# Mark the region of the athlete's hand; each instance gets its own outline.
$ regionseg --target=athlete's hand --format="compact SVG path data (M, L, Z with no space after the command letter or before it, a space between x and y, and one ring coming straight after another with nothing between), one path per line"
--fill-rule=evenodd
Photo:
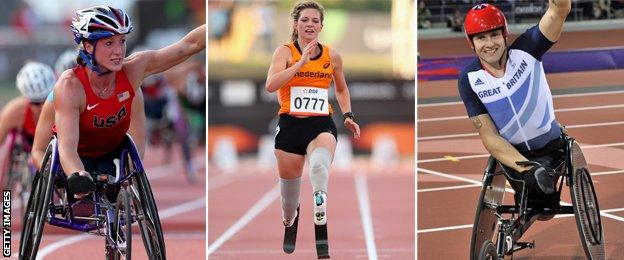
M350 118L346 118L344 122L345 127L350 131L353 133L353 137L356 139L359 139L360 135L360 128L358 124L353 121L354 120Z
M301 56L300 63L301 61L303 66L304 65L310 60L311 56L317 45L318 41L319 40L314 40L312 41L306 45L302 51L302 58Z

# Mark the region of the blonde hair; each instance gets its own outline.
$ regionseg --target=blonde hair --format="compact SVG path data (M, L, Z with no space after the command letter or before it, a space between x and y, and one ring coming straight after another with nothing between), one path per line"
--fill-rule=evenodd
M316 9L320 14L321 21L321 25L323 25L324 15L324 10L323 6L319 3L315 1L302 1L297 3L293 6L293 8L291 14L292 19L293 17L293 30L291 34L291 38L292 42L293 42L297 41L298 35L298 34L296 30L296 23L298 20L302 11L306 9Z

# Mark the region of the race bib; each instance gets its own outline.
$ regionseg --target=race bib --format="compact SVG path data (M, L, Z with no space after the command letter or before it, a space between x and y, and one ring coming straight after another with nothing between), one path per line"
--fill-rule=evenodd
M295 115L322 115L324 116L329 115L328 89L313 87L297 86L293 86L290 90L290 114Z

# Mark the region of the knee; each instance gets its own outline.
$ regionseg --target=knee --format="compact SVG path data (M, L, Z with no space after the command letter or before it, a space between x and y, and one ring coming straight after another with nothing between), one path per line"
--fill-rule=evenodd
M330 164L331 164L331 156L329 153L328 149L324 148L316 148L311 154L309 159L310 167L310 171L312 174L319 173L327 172Z

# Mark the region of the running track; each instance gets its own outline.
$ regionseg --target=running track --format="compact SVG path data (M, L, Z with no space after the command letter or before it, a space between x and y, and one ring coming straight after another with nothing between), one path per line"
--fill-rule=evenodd
M328 229L331 259L414 259L414 176L413 159L392 168L372 170L367 159L356 158L348 171L341 171L334 165L330 170L330 181L328 195ZM295 252L291 256L282 252L283 229L277 181L277 172L273 167L265 168L259 167L252 159L241 165L235 172L227 173L209 166L208 193L209 197L208 230L208 259L315 259L316 255L312 217L312 193L307 173L302 178L301 205L298 238Z
M456 82L446 81L432 84L419 84L418 129L417 201L418 205L417 227L418 259L468 259L470 240L482 175L488 156L473 126L466 117L464 108L456 93ZM623 259L624 227L624 191L621 187L624 172L624 86L611 85L615 78L621 78L623 71L601 71L590 73L568 73L549 75L554 97L555 112L559 121L567 127L569 134L578 140L589 163L601 210L608 259ZM520 241L535 241L536 248L523 250L513 255L517 259L585 259L573 215L544 222L536 221ZM569 189L563 188L562 201L570 202ZM507 203L512 203L512 196L508 192L505 196ZM429 93L433 84L438 87ZM573 81L574 77L585 81Z
M184 168L180 153L177 148L172 151L165 151L158 147L150 147L146 153L145 166L158 208L164 235L168 259L205 259L206 255L205 246L205 203L205 148L199 148L194 151L194 161L197 168L199 182L193 185L188 183L183 172ZM37 259L104 259L104 238L70 230L53 227L46 224ZM17 259L21 227L22 214L20 210L15 209L12 216L12 259ZM137 227L133 232L132 247L132 259L148 259ZM171 158L170 163L162 160L167 157Z

